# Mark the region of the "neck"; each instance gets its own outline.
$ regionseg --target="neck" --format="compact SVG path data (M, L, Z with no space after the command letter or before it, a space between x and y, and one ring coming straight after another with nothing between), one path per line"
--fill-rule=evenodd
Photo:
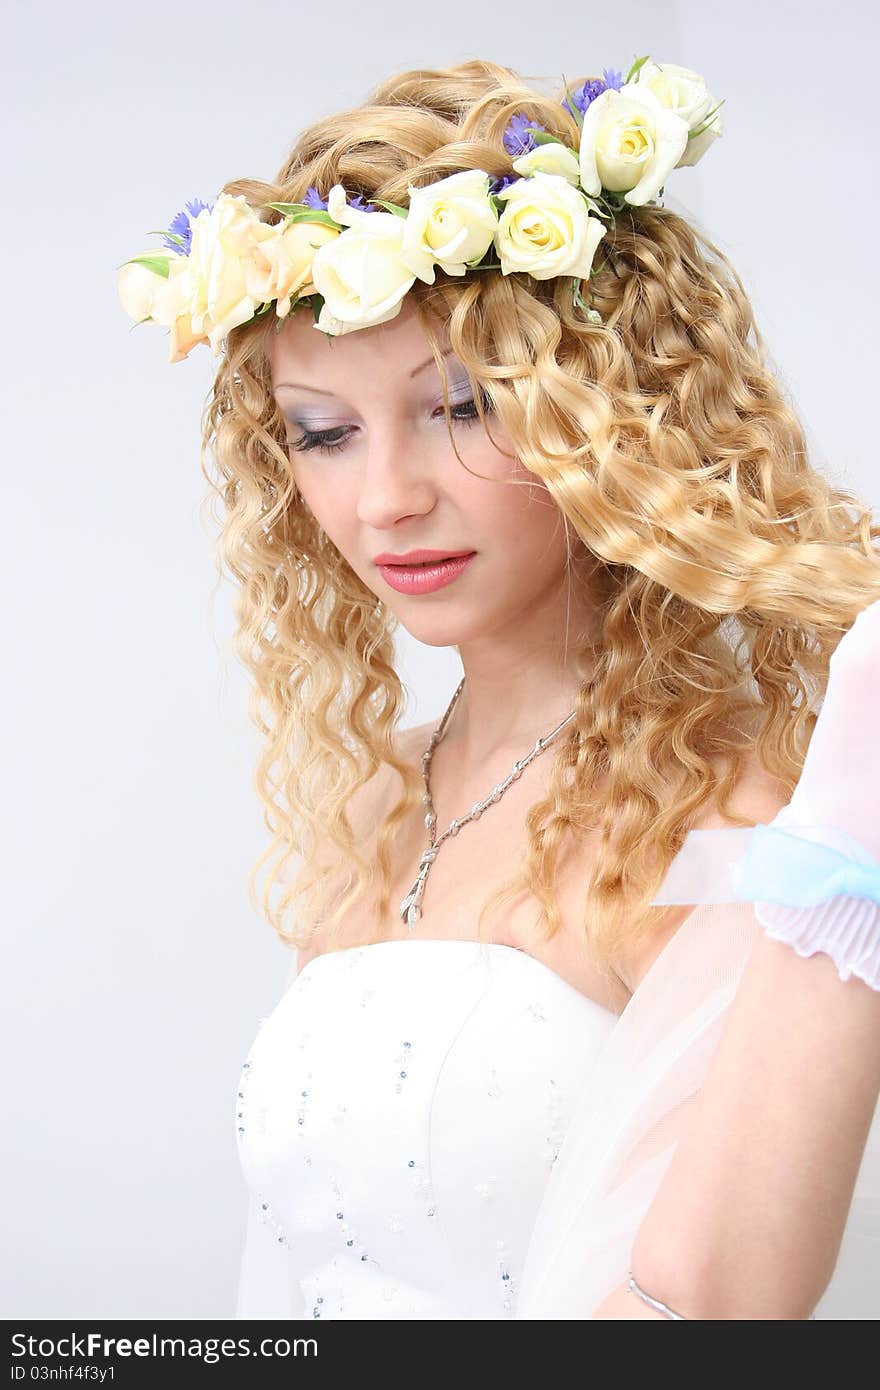
M601 639L601 593L588 574L582 574L578 584L548 584L547 591L488 631L462 640L457 648L463 664L464 686L451 714L442 742L457 766L471 774L522 758L539 739L551 733L577 705L579 693L592 674Z
M520 645L511 661L503 662L496 657L485 660L463 658L465 683L448 723L442 742L447 746L447 757L454 751L456 761L471 772L505 755L513 761L523 757L534 745L536 739L547 737L576 707L580 691L590 672L577 669L575 662L563 663L556 654L538 649L525 653Z

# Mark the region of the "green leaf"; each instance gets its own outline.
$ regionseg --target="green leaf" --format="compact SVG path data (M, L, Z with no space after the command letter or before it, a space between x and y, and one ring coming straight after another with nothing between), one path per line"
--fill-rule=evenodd
M563 82L566 95L567 101L562 103L565 109L569 110L580 128L583 127L584 114L574 101L572 92L563 73Z
M154 230L146 234L150 235L158 235L166 237L170 240L175 242L182 247L186 246L185 238L179 234L174 234L163 231Z
M629 71L624 83L630 83L634 78L638 81L638 75L642 67L649 59L650 55L644 55L643 57L635 59L632 66Z
M401 206L382 199L371 200L375 205L383 207L388 211L404 218L407 217L408 209Z
M610 214L603 206L601 202L597 201L594 197L586 193L582 187L578 186L576 191L580 193L589 210L595 213L601 218L607 218Z
M122 264L139 264L159 275L165 278L169 277L169 260L160 256L151 256L147 254L135 256Z
M689 140L704 132L712 123L715 116L725 102L726 98L720 101L707 115L702 124L689 132L688 138Z
M532 139L535 145L558 144L562 143L556 136L549 132L543 131L531 131Z
M279 211L286 214L304 210L315 211L320 211L323 209L311 209L308 204L301 202L296 203L276 202L269 202L260 205L260 207Z
M322 307L325 301L323 296L316 292L311 298L314 319L317 324Z
M578 280L576 277L573 281L573 288L572 303L574 307L578 307L585 313L588 320L594 323L602 323L601 315L585 301L581 292Z
M298 222L316 223L338 229L341 224L337 223L325 209L312 208L302 204L269 203L262 206L282 212L285 216L288 225Z

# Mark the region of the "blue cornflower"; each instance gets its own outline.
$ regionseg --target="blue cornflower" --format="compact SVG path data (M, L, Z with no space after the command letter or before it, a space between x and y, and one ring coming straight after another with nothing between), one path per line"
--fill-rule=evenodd
M497 195L517 180L519 176L511 176L506 174L502 176L495 176L490 179L489 190L489 195Z
M315 186L310 185L304 197L301 201L310 207L317 209L327 210L328 203L326 199L322 198Z
M585 82L571 94L571 100L583 116L591 103L607 89L620 90L623 84L623 77L621 72L604 68L602 78L590 79Z
M535 142L532 136L532 131L536 130L545 131L546 127L530 118L523 111L514 115L509 122L503 137L503 144L506 151L513 157L518 157L535 147Z
M304 197L301 201L310 207L318 209L328 210L328 199L322 198L315 186L310 185ZM347 198L347 205L365 212L371 212L376 210L364 200L363 195L358 194L353 198Z
M185 205L185 209L177 213L170 225L164 241L165 247L183 255L188 255L191 248L191 219L195 219L203 209L212 210L213 205L197 198L190 201ZM171 239L174 234L183 239L183 245Z

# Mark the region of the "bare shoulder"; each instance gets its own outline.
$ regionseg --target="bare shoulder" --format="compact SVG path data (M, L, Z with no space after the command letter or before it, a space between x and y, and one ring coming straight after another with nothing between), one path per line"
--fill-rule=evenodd
M765 768L754 749L742 756L737 780L728 798L730 810L746 818L751 824L765 823L772 819L791 797L783 783ZM722 816L714 798L701 808L693 823L693 828L711 828L728 826L734 823L731 818ZM719 776L723 769L718 765Z
M790 799L790 794L782 783L763 766L756 752L752 751L742 759L737 780L728 800L728 809L751 824L768 824ZM629 989L634 992L654 962L697 905L671 905L657 928L647 940L637 943L615 967ZM725 828L736 824L730 815L723 817L713 797L700 810L691 823L693 829Z

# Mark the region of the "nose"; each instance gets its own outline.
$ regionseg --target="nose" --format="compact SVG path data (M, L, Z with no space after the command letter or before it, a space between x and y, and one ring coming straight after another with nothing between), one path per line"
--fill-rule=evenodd
M357 508L358 519L366 526L378 531L387 529L405 517L428 514L436 503L436 488L431 461L425 449L402 430L392 428L373 435L364 452Z

